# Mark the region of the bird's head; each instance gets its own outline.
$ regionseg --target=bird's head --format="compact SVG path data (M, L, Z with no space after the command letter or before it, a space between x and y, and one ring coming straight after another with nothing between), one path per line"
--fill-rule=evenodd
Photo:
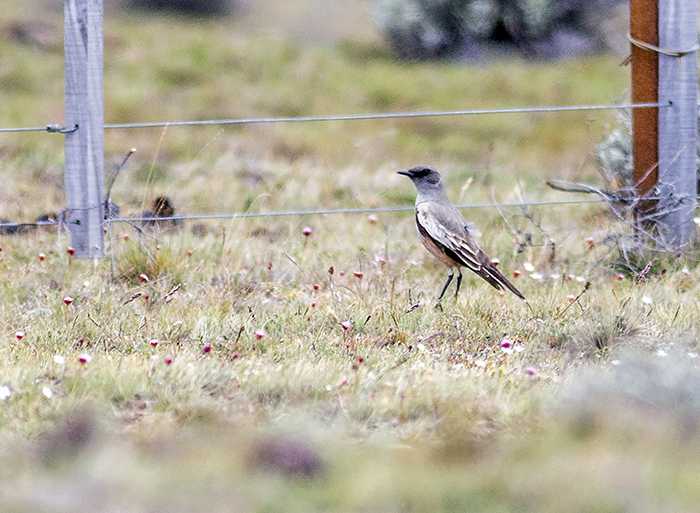
M420 191L424 188L431 188L440 187L441 183L441 178L439 172L432 168L427 166L416 166L406 170L402 170L397 173L409 177Z

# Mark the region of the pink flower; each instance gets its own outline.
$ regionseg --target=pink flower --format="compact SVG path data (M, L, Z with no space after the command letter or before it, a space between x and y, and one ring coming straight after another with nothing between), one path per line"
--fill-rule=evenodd
M349 329L351 325L350 326L350 321L345 321L341 323L341 325L344 330L348 330Z
M203 353L207 354L208 353L211 351L211 346L209 345L205 345L203 348Z
M525 374L530 375L536 375L537 373L537 371L535 367L531 365L527 365L524 369Z
M68 296L66 296L63 300L63 302L67 305L69 305L74 301L72 297Z
M75 252L75 249L71 246L70 245L67 249L67 253L72 256Z
M372 214L370 214L367 219L368 223L372 225L376 224L378 221L378 219L376 215Z
M16 338L19 340L23 339L25 335L24 331L17 331L15 334Z
M508 355L513 353L514 352L512 340L508 339L509 338L505 338L501 340L501 349L503 353Z
M261 329L256 331L255 330L255 335L256 339L260 340L261 339L265 336L265 331Z
M145 274L140 274L139 278L141 283L145 283L149 281L149 279L147 275Z
M79 358L80 363L85 364L89 363L92 359L92 356L88 353L84 353L80 355Z
M312 228L308 226L307 226L303 228L302 232L305 237L308 237L312 232Z
M360 278L364 277L363 276L363 273L360 271L356 271L353 273L355 277Z
M43 253L40 253L38 257L40 261L44 261L46 257L47 256Z

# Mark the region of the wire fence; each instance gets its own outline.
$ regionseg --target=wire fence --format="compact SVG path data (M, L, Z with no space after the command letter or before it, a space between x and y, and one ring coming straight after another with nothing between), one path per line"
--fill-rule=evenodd
M266 118L250 118L215 120L185 121L142 123L104 124L104 129L121 129L187 126L251 124L263 123L312 122L381 119L392 119L425 117L506 114L571 112L580 111L671 107L672 103L636 103L593 105L535 107L492 109L385 113L373 113L365 114ZM413 210L414 206L391 206L386 207L256 212L246 212L214 214L200 214L160 217L110 217L105 222L112 223L151 223L155 222L204 220L209 219L233 219L257 217L302 216L406 211ZM503 203L482 203L457 206L461 208L492 208L566 205L605 202L600 198L595 199L580 199ZM55 124L49 124L43 127L0 128L0 133L17 132L44 131L51 133L65 133L77 130L79 126L65 127ZM57 221L39 221L32 223L20 223L4 222L0 223L0 232L21 232L24 228L46 226L56 226L62 223Z
M506 114L551 113L602 110L612 110L672 107L672 102L665 103L630 103L614 104L512 108L410 112L293 117L257 118L139 123L104 124L103 129L121 129L216 125L231 125L269 123L343 121L378 119L395 119L425 117ZM263 212L247 212L212 214L200 214L154 217L110 217L105 219L105 223L155 223L215 219L239 219L257 217L302 216L390 212L414 210L414 206L389 206L385 207L279 211ZM500 203L480 203L464 205L458 205L458 208L493 208L568 205L598 203L606 202L602 197L593 199L578 199ZM55 124L49 124L43 127L0 128L0 133L43 131L51 133L68 133L79 129L78 125L71 127L65 127ZM59 219L26 223L0 222L0 234L14 230L19 234L23 228L46 226L59 226L63 224ZM102 208L101 204L92 208Z
M665 103L638 103L595 105L535 107L492 109L461 110L385 113L377 113L346 115L264 118L249 118L214 120L131 123L115 124L104 124L103 129L155 128L162 127L217 125L255 124L298 122L311 122L405 118L451 116L502 114L537 113L572 112L581 111L623 109L634 108L659 108L672 106L672 102ZM42 127L0 128L0 133L17 132L45 131L51 133L64 133L77 130L79 125L69 128L54 124L49 124Z
M394 212L413 211L415 206L389 206L387 207L349 208L337 209L299 210L260 212L248 212L213 214L202 214L169 216L113 217L105 219L105 223L162 223L170 221L186 221L216 219L238 219L262 217L271 217L292 216L296 217L322 215ZM493 203L480 203L455 205L461 209L472 209L514 207L548 206L596 203L601 203L606 200L598 198L592 199L565 200ZM58 220L53 221L39 221L31 223L18 223L6 222L0 223L0 232L5 228L21 229L26 227L57 226L62 223Z

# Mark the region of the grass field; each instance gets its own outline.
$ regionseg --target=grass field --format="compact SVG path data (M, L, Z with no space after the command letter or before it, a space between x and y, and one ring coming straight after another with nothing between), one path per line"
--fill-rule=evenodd
M3 511L294 511L697 512L700 432L697 252L677 258L648 254L634 270L620 265L616 236L627 231L599 204L542 207L464 210L483 234L479 243L513 279L533 308L467 275L460 296L433 307L447 273L419 245L411 212L268 217L206 221L207 232L146 230L115 222L107 234L107 258L93 262L69 258L69 236L45 230L0 239L0 503ZM411 205L416 194L410 182L394 172L420 162L438 166L455 203L571 199L542 183L553 178L599 184L594 148L616 122L612 112L246 126L106 131L107 174L133 146L138 149L116 181L112 196L124 215L138 215L156 195L168 195L182 214ZM608 55L561 63L506 61L477 66L449 63L396 63L360 16L337 15L337 29L301 38L298 23L285 30L284 20L304 17L256 6L245 18L196 21L108 11L105 20L105 106L107 123L603 103L624 100L629 72ZM15 3L3 16L0 77L0 126L38 126L62 120L61 13L40 2ZM64 207L62 139L50 134L1 134L0 139L0 216L20 222Z

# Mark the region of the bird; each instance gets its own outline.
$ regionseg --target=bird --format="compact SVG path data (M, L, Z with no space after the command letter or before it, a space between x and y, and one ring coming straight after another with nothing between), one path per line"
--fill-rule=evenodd
M490 259L479 247L474 239L473 228L449 199L438 171L428 166L416 166L397 173L410 178L418 191L415 203L415 219L421 241L425 247L434 257L448 268L448 277L438 299L438 306L454 276L454 268L458 269L455 296L458 295L462 279L461 267L465 267L474 272L499 291L507 289L521 299L527 301L524 295L502 275Z

